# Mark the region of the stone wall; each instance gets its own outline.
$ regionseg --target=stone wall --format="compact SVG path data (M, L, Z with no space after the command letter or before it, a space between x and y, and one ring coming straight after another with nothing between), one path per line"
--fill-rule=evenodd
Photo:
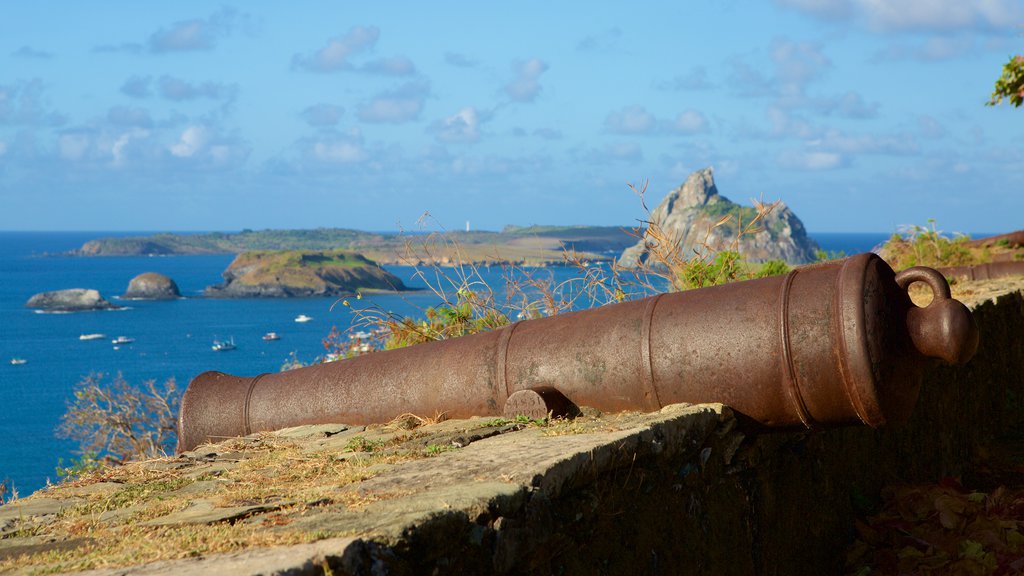
M854 516L876 505L883 485L905 482L933 482L965 472L979 447L1023 420L1024 382L1024 298L1016 292L974 308L983 339L976 357L963 368L936 366L927 373L918 405L908 423L877 430L856 427L832 430L761 433L740 427L729 417L700 444L661 451L643 447L622 453L619 463L605 465L596 477L580 477L556 495L536 492L511 514L424 525L400 547L389 550L387 563L395 573L419 572L427 566L480 573L599 574L714 574L817 575L842 573L845 548L852 542Z

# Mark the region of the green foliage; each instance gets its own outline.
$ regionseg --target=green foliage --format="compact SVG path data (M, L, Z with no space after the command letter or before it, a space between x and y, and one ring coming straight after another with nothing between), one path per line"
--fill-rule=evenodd
M1015 107L1020 107L1024 102L1024 55L1011 56L1009 60L1004 66L1001 75L996 81L993 92L987 105L994 106L1006 99Z
M746 270L741 263L740 253L733 251L723 251L717 253L711 261L695 261L679 270L681 284L684 290L718 285L734 281Z
M59 459L56 468L56 473L59 479L63 480L68 479L73 479L84 474L97 470L103 467L104 461L98 458L95 452L83 453L79 458L72 458L68 466L64 466L63 459Z
M345 451L352 452L367 452L372 453L380 450L386 446L386 442L382 440L372 439L368 439L363 436L355 436L345 445Z
M770 260L763 263L760 269L755 275L758 278L764 278L786 274L791 270L788 264L782 260Z
M429 444L424 448L425 453L429 456L436 456L444 452L452 451L457 449L456 445L450 444Z
M706 204L698 208L701 212L717 220L730 216L729 220L724 225L733 232L738 232L743 226L759 219L758 212L755 208L741 205L726 201L720 201L714 203Z
M914 225L904 234L895 234L884 244L882 251L887 261L893 269L900 270L914 266L923 266L936 267L970 265L978 263L977 258L966 245L969 237L960 233L950 238L937 230L935 220L929 218L927 227Z
M449 339L502 327L510 323L508 316L490 305L482 305L478 295L470 290L460 289L456 292L454 301L437 307L426 308L425 319L418 321L407 318L388 324L389 336L385 344L385 349L395 349L429 341Z
M484 422L483 426L488 427L499 427L511 425L515 425L539 427L545 427L549 424L550 418L533 419L525 415L518 415L511 419L505 418L495 418Z
M822 249L819 249L815 251L816 262L826 262L841 259L846 257L845 251L826 251Z

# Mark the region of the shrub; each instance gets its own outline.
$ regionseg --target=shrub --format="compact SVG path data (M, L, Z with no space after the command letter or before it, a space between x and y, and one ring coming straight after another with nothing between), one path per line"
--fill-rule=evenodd
M176 437L176 420L180 397L174 378L167 379L161 387L153 380L146 381L139 387L131 385L119 374L108 383L103 374L92 374L80 380L74 391L73 398L57 430L57 436L78 441L82 458L64 470L73 470L88 466L90 461L122 463L131 459L146 458L166 455Z
M934 219L928 219L928 226L911 225L904 233L894 233L881 249L881 253L893 269L900 270L914 266L926 266L935 267L969 265L980 263L984 258L974 254L967 246L968 236L959 233L951 237L944 235L938 230Z

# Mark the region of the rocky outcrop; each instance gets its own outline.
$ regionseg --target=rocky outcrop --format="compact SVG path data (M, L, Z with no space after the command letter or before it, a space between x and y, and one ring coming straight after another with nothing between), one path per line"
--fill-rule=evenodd
M33 295L26 303L25 307L55 312L70 312L121 308L104 299L97 290L78 288L46 292Z
M714 250L737 250L747 261L760 262L779 259L791 264L804 264L814 260L818 245L808 237L801 221L790 209L780 202L758 225L759 232L739 235L740 225L745 226L758 214L754 208L738 205L720 195L714 182L712 169L708 167L691 174L684 184L669 193L651 214L651 221L662 231L669 241L678 241L680 253L691 256L695 250L706 252L705 245ZM653 241L649 230L644 238L623 252L619 260L620 266L631 267L647 262L649 255L649 243ZM724 225L716 226L726 215L733 215Z
M236 257L223 274L225 283L205 289L207 297L224 298L268 298L334 296L349 295L361 290L406 290L405 286L399 278L381 268L374 262L356 253L337 250L333 251L263 251L245 252Z
M122 297L128 299L166 300L180 298L181 296L179 289L174 280L162 274L151 272L145 272L135 277L130 281L127 289Z

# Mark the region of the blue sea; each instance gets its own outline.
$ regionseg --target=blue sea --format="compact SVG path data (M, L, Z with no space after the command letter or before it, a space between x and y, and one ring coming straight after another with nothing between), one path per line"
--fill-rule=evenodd
M57 479L54 471L59 459L67 463L77 455L75 442L54 436L77 382L89 374L122 374L132 384L174 377L182 390L195 375L212 369L241 376L276 371L293 355L307 363L324 353L322 342L333 326L344 331L352 324L352 313L334 298L214 300L200 297L204 287L221 282L221 273L233 259L233 255L83 258L52 256L81 246L87 240L116 234L93 232L0 232L0 478L24 496ZM23 306L34 293L67 288L93 288L125 310L43 315ZM158 272L174 279L185 298L172 301L122 301L115 297L124 292L130 279L143 272ZM429 289L414 292L366 296L361 302L404 316L416 316L439 300ZM824 250L852 254L867 251L884 241L889 234L812 234ZM412 288L427 288L411 267L386 267ZM577 274L573 268L551 267L538 273L553 275L556 283ZM497 267L479 271L491 286L502 286L503 270ZM237 350L216 353L210 348L214 339L233 339ZM136 339L134 343L115 348L110 341L120 335ZM105 333L103 340L80 341L80 334ZM279 333L280 341L264 341L261 336L270 331ZM302 313L314 320L299 324L293 320ZM9 364L13 357L28 361L21 365Z

